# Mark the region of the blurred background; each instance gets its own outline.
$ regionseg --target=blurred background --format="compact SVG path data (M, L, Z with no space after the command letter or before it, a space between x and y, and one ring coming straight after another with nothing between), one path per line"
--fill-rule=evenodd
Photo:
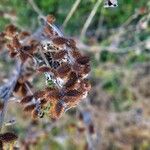
M79 110L75 108L70 110L63 115L61 119L54 123L47 119L32 120L22 112L21 107L13 103L9 107L7 114L7 120L16 120L13 126L6 125L6 131L10 130L16 132L19 136L19 140L18 145L24 145L29 142L29 149L34 150L85 150L89 147L94 150L150 150L150 1L146 0L118 0L118 7L104 8L104 2L97 0L9 0L0 0L0 32L4 30L5 26L9 24L14 24L20 29L35 32L40 26L36 9L39 8L39 11L45 15L52 14L56 17L56 26L63 32L65 36L74 38L80 50L87 54L91 57L91 72L89 78L92 85L92 89L86 101L81 102L81 108L86 114L87 118L83 118ZM9 58L0 57L0 81L8 76L11 71L12 64ZM90 120L90 126L86 126L87 120Z

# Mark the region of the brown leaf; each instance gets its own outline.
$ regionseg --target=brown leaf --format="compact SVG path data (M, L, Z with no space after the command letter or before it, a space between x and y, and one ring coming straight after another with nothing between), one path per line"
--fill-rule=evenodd
M65 63L61 65L57 70L58 75L63 78L64 77L71 71L71 68L69 64Z
M80 50L74 49L71 51L73 57L76 59L80 58L81 57L81 53L78 51Z
M19 103L23 104L27 103L31 101L32 101L33 97L33 95L29 95L25 97L21 100L21 102Z
M90 134L94 134L95 132L94 125L92 124L91 123L88 127L89 132Z
M42 91L38 91L34 93L34 97L37 98L41 98L45 95L45 91L44 90Z
M85 69L84 65L81 65L76 62L75 62L72 67L74 68L72 69L78 73L78 74L82 74L84 71L84 67Z
M17 92L22 84L21 83L17 81L16 86L15 84L14 92Z
M65 85L66 88L72 88L76 85L78 78L77 74L75 72L71 72L68 78L68 80Z
M81 100L81 96L75 96L77 97L69 96L65 96L63 99L63 100L67 105L68 108L76 106Z
M49 26L45 26L44 28L44 32L46 35L50 35L50 36L54 35L54 33L53 29Z
M75 96L80 96L81 94L82 93L77 90L69 90L67 91L66 91L64 95L66 96L77 97Z
M81 81L81 88L80 86L81 91L84 91L82 92L86 91L90 91L91 89L91 85L88 79L85 79Z
M55 21L55 17L54 16L50 14L49 16L48 14L46 18L48 23L53 24Z
M13 25L11 24L7 26L6 27L5 29L6 35L11 36L13 36L17 30L17 28Z
M19 56L20 58L23 63L30 57L29 54L25 53L22 51L20 51Z
M15 51L14 47L10 44L8 44L6 45L9 50L9 52L14 52Z
M21 34L20 32L18 38L22 40L23 39L24 39L32 34L26 31L22 31Z
M70 40L69 38L68 43L67 45L74 50L74 49L78 49L76 48L76 44L75 40L71 39Z
M64 107L62 103L60 102L58 102L58 103L52 106L50 110L50 114L51 118L56 119L60 118L60 117L64 112Z
M44 98L40 100L41 104L41 106L45 105L47 102L48 101Z
M45 95L45 100L46 98L49 102L53 103L56 103L61 97L62 96L59 90L58 89L54 89L50 91Z
M15 58L13 57L17 56L18 53L16 52L9 52L9 56L12 58Z
M67 44L68 40L66 38L62 37L56 37L52 39L52 42L56 45L60 45Z
M4 106L4 103L1 99L0 101L0 112L2 110Z
M84 67L83 72L83 74L88 74L91 70L90 64L86 64Z
M5 132L7 133L0 134L0 140L5 143L8 143L14 141L18 139L18 136L16 134L9 132Z
M85 127L79 127L77 128L78 132L82 133L86 130Z
M33 119L37 119L38 117L38 113L37 109L35 109L32 111L32 115Z
M59 52L58 52L53 55L53 58L57 60L58 59L63 59L67 52L64 50Z
M76 59L78 60L76 60L78 64L84 65L88 63L89 63L90 60L88 56L82 56L78 58Z
M5 150L3 149L4 147L3 142L1 140L0 143L0 150Z
M12 40L13 47L17 48L15 49L20 49L21 47L21 45L19 41L17 36L14 36Z
M20 89L20 90L22 96L26 96L27 92L27 88L25 84L22 84L21 88Z
M42 66L38 68L38 71L41 72L51 72L52 69L50 67L44 66Z
M36 104L28 104L30 105L26 105L23 110L26 112L32 112L36 106Z

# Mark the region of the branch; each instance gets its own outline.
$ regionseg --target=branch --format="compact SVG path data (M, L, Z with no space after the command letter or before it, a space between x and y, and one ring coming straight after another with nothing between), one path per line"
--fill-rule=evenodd
M16 85L17 81L19 78L21 74L22 68L22 63L18 62L17 61L16 67L16 71L14 75L8 80L10 81L0 87L0 97L3 101L3 108L0 113L0 132L2 129L3 124L5 117L5 115L7 111L7 107L9 99L13 92Z
M149 40L142 41L132 46L122 48L110 46L104 46L96 45L92 45L90 46L83 43L79 40L77 40L78 46L79 48L86 52L91 52L98 53L102 51L103 50L109 51L117 54L126 54L131 51L131 49L134 51L136 51L139 46L140 46L140 47L145 45Z

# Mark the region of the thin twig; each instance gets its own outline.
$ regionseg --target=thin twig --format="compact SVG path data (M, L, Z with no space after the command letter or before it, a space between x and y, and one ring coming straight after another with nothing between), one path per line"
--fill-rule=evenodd
M142 41L132 46L121 48L117 47L107 46L93 45L89 46L85 44L80 41L77 41L78 45L78 47L84 51L98 53L102 51L103 50L109 51L113 53L120 54L125 54L131 51L131 48L134 52L135 51L137 47L142 46L143 46L150 40L144 40L146 41Z
M68 22L73 15L81 1L82 0L76 0L72 7L65 20L63 24L64 29L65 28Z
M43 13L42 12L37 6L33 0L28 0L28 1L34 10L39 16L43 16Z
M97 0L97 1L92 10L84 25L81 31L81 37L79 38L83 39L88 28L90 24L98 9L102 1L103 0Z
M38 7L34 1L35 0L28 0L29 3L32 7L34 11L38 14L38 18L41 19L43 19L45 23L46 21L47 23L51 28L52 26L52 29L56 32L58 32L56 33L60 36L63 36L62 32L53 24L48 23L46 20L46 18L42 12Z

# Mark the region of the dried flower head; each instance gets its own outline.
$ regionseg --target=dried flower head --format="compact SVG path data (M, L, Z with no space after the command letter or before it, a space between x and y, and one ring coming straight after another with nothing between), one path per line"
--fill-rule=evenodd
M43 19L45 22L42 27L38 32L39 36L35 35L35 36L30 35L28 32L24 31L17 33L15 27L11 26L6 28L7 35L11 35L8 39L7 47L9 51L10 56L14 58L18 57L21 61L25 68L24 68L21 76L17 82L13 93L20 97L24 97L20 102L23 107L25 112L30 112L34 118L39 118L43 117L46 111L49 112L51 118L56 119L60 117L64 112L70 108L75 106L84 98L85 98L91 87L90 84L86 78L90 70L90 58L87 56L81 54L77 47L75 40L64 37L57 28L58 27L53 26L55 19L52 15L48 15L47 17ZM46 89L37 90L33 90L29 85L30 77L37 71L44 74L46 78Z

